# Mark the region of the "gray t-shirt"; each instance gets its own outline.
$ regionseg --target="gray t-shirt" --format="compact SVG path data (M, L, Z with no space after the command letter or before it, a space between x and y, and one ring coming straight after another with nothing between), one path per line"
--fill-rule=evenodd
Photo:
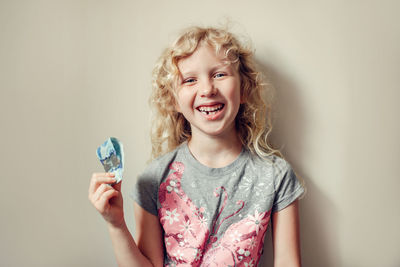
M267 159L261 159L244 148L235 161L223 168L210 168L197 161L190 152L186 142L173 151L158 158L148 165L144 172L139 176L131 196L139 205L152 214L158 216L163 230L165 249L165 266L209 266L257 266L262 252L265 233L269 222L271 213L281 210L290 204L303 194L304 190L289 164L284 160L276 156L271 156Z

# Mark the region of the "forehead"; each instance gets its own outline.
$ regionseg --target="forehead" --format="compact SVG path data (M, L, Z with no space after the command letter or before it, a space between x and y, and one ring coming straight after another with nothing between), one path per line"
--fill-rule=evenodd
M223 50L217 53L215 49L211 46L207 44L201 44L191 55L186 57L179 60L177 65L179 70L182 74L186 72L191 72L201 69L209 67L215 68L216 67L221 67L226 66L231 64L227 59L225 55L225 51Z

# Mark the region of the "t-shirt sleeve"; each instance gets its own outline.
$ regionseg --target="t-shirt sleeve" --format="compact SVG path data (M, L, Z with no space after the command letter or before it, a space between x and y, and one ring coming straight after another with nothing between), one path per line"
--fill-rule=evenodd
M147 167L145 171L140 175L138 177L136 183L133 188L129 196L135 201L144 209L150 213L157 216L158 215L157 204L157 199L159 184L158 174L149 167Z
M273 202L272 212L276 212L282 210L293 202L298 198L304 194L304 188L296 176L296 175L291 167L287 162L281 159L277 163L276 174L275 193L274 204Z

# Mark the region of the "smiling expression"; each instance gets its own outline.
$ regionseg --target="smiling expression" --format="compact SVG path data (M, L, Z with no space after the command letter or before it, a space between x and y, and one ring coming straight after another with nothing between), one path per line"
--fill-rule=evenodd
M178 67L181 75L177 95L177 109L186 119L191 124L192 137L202 133L211 136L224 136L236 132L235 125L235 118L238 112L241 102L240 93L240 77L234 65L226 62L225 58L223 53L216 54L215 50L208 45L201 44L192 55L178 61Z

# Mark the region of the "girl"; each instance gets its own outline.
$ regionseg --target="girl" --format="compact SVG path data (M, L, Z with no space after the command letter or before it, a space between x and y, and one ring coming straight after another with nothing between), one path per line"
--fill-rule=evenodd
M271 218L274 250L274 266L300 266L298 198L304 191L290 166L269 146L267 137L271 130L269 113L265 119L267 110L262 94L264 89L253 65L252 53L243 47L232 34L222 29L193 27L186 30L171 47L164 51L154 71L153 93L151 101L155 108L154 129L152 135L152 154L155 159L139 177L132 194L135 204L135 213L137 237L135 241L128 230L124 220L121 190L121 183L113 186L107 186L115 181L110 173L93 174L89 191L89 199L107 222L119 266L256 266L261 256L265 234Z

